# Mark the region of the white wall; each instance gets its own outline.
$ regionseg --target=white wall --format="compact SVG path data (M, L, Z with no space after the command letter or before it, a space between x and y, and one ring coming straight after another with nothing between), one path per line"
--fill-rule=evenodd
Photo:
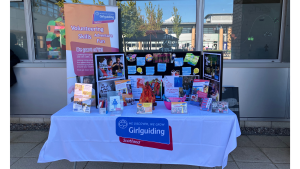
M262 117L265 118L284 118L286 113L289 113L289 99L286 98L289 94L289 85L288 81L289 73L289 68L224 68L223 81L223 86L232 86L239 87L240 105L240 118ZM66 68L14 68L17 77L18 83L11 88L11 94L10 98L11 102L11 114L16 116L33 114L37 116L42 114L47 115L53 114L67 104L67 99Z
M228 86L239 87L240 113L240 117L247 118L285 118L287 99L287 94L289 94L288 84L289 68L225 68L223 75L223 86Z
M34 114L32 115L47 114L53 114L57 111L64 107L67 103L67 91L66 68L20 68L13 68L17 78L17 82L14 86L10 88L10 111L11 115L27 115Z

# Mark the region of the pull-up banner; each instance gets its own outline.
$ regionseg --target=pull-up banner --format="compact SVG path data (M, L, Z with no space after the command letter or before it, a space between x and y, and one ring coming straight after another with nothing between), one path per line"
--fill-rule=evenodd
M66 50L67 72L67 89L68 87L67 102L69 103L73 101L73 88L75 83L94 83L95 81L93 78L94 73L93 62L93 52L119 52L118 31L118 7L108 6L89 5L77 4L73 4L65 3L64 6L65 23L66 39ZM94 98L96 97L92 96Z

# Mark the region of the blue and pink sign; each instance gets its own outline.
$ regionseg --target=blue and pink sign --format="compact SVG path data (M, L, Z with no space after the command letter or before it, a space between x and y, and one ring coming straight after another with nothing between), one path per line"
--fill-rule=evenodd
M164 118L150 118L130 117L118 117L116 120L116 133L119 137L119 139L121 143L130 144L141 146L154 148L168 150L173 150L172 133L172 131L170 125L169 127L168 120Z

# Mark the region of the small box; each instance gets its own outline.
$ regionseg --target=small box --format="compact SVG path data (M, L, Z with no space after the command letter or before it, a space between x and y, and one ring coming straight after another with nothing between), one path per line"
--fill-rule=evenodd
M137 114L152 114L152 103L137 103Z
M186 114L187 112L187 103L185 102L172 102L171 105L171 110L172 114Z
M99 100L98 109L99 107L99 114L106 114L107 112L107 108L106 110L107 106L107 100L106 99L104 100Z
M219 113L228 113L228 102L220 101L215 101L213 102L212 103L212 112Z

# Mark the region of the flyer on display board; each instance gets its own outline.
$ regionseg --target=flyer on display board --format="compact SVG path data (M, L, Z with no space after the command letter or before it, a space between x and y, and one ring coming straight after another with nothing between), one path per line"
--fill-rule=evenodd
M87 76L94 75L93 54L95 52L119 52L118 15L118 7L108 6L88 5L80 4L76 4L64 3L65 27L66 39L66 51L67 73L67 103L70 103L73 96L74 89L74 85L77 81L76 82L76 77Z
M175 87L174 80L175 76L165 76L164 81L164 92L165 96L170 97L179 97L179 87Z

